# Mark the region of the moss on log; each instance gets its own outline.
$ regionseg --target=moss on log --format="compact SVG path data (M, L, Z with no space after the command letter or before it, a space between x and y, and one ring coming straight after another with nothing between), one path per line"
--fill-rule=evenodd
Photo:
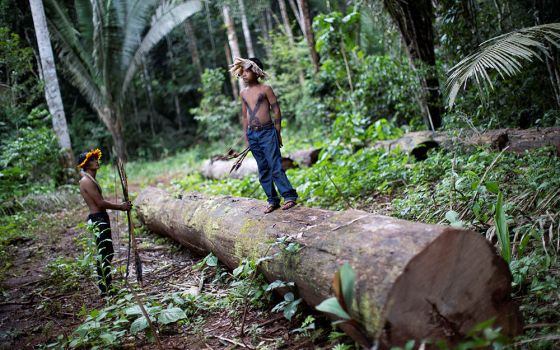
M383 348L395 345L403 345L408 339L446 339L451 344L456 343L477 323L493 318L507 335L517 334L522 328L517 306L510 299L511 276L507 265L484 238L476 233L447 226L421 224L354 210L336 212L327 210L299 207L286 211L279 210L269 214L261 214L265 204L256 200L229 196L211 197L193 193L175 197L161 189L147 188L141 192L135 204L141 221L153 232L168 236L201 255L212 251L227 267L236 268L243 258L258 258L280 252L275 258L262 264L261 271L271 281L276 279L295 282L299 294L311 307L332 296L331 282L335 273L344 262L350 263L356 273L355 298L350 314L356 320L369 341L379 340ZM290 254L270 245L278 238L288 236L303 248L297 253Z

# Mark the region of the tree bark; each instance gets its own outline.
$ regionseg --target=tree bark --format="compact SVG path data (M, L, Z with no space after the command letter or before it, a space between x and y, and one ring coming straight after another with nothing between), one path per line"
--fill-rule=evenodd
M285 0L278 0L278 2L281 14L283 25L290 44L292 47L295 46L295 42L292 29L289 21L289 17L287 12Z
M298 4L300 8L301 14L301 19L304 25L305 34L304 35L307 42L311 61L313 65L315 74L319 71L319 57L317 52L315 48L315 44L314 35L312 29L312 22L310 14L308 0L298 0Z
M303 20L303 16L302 11L300 6L296 5L295 0L289 0L288 2L296 20L304 37L306 36L305 25Z
M249 57L255 57L255 55L253 47L253 43L251 34L246 14L244 0L238 0L239 6L239 7L241 14L242 27L247 50Z
M425 123L430 130L438 129L441 125L441 117L442 105L440 89L436 71L435 62L433 22L434 18L432 0L426 0L408 1L404 0L384 0L385 7L398 27L408 52L412 67L418 71L423 70L422 64L429 70L424 74L420 75L420 82L423 89L423 93L420 97L421 106L423 113Z
M264 46L266 54L268 60L270 60L272 56L271 42L270 37L268 30L266 15L266 10L262 12L261 16L259 16L259 26L263 36L264 42Z
M174 59L173 48L171 40L168 35L166 37L166 41L168 56L170 61L169 64L173 86L171 93L173 98L176 117L178 130L181 131L183 130L182 119L182 114L178 96L176 89L176 85L177 81L174 66Z
M56 71L52 46L50 41L48 29L42 0L30 0L30 5L40 58L40 63L41 76L45 85L45 97L49 111L52 117L52 124L59 146L62 151L62 156L63 164L65 169L64 174L65 180L70 180L76 177L73 153L72 152L71 141L68 129Z
M313 307L333 295L331 284L334 274L344 262L349 262L357 276L353 289L355 297L349 308L350 314L359 326L351 327L348 323L341 326L356 339L361 337L355 330L360 329L362 344L369 346L372 341L379 340L381 347L402 346L409 340L444 339L453 345L460 341L474 325L495 317L494 327L501 327L506 336L518 334L522 329L518 309L511 299L511 276L508 266L483 237L476 233L447 226L427 225L371 214L357 210L337 212L319 209L297 207L286 212L277 211L270 214L262 214L265 203L257 200L235 197L207 197L200 194L184 194L178 199L161 189L147 188L141 192L135 204L139 218L151 231L171 238L199 254L214 253L224 264L233 269L244 259L258 259L267 256L272 258L259 265L260 270L269 281L279 280L295 283L298 295ZM293 254L272 243L280 237L286 237L289 242L297 243L301 249Z
M222 12L224 20L224 23L226 27L229 47L231 54L232 62L235 57L242 57L241 54L238 42L238 38L235 30L234 23L229 6L225 3L222 7ZM244 87L241 79L237 79L240 91Z
M232 91L233 99L235 101L238 99L239 95L239 90L237 82L236 84L236 79L233 75L229 74ZM233 63L232 58L232 57L229 45L226 43L224 46L225 50L226 58L227 65L229 66Z
M284 0L278 0L279 5L281 13L282 20L285 32L288 38L288 42L292 50L296 49L295 48L295 42L286 7L286 4ZM298 78L302 89L305 85L305 78L304 73L300 66L297 64Z
M381 141L375 143L374 147L381 147L388 150L398 148L403 151L408 152L420 160L426 159L428 150L435 148L443 148L452 150L458 145L466 148L469 147L486 145L496 150L504 150L507 146L507 151L522 153L526 150L551 146L555 146L560 157L560 128L556 127L549 128L536 129L500 129L492 130L482 133L477 133L471 130L460 130L458 137L446 132L434 132L425 131L408 133L402 137L395 140Z
M200 80L202 78L203 70L197 46L196 36L191 24L189 20L187 19L184 24L184 28L185 32L187 38L189 51L191 55L192 62L196 69Z
M118 113L117 109L109 106L103 106L96 109L98 116L103 122L111 134L114 148L117 155L120 158L126 163L128 156L124 139L123 132L122 117L118 116L119 111Z

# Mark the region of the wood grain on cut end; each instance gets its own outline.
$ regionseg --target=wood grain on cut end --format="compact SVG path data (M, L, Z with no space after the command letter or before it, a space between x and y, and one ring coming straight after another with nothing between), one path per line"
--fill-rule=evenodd
M520 334L522 324L518 308L511 300L511 276L508 266L496 253L484 238L476 234L463 234L462 230L448 229L409 263L402 274L393 286L385 310L385 324L382 338L382 342L387 345L403 345L410 339L429 339L433 340L444 339L450 344L454 344L463 339L467 333L477 324L488 319L496 318L494 326L500 326L506 335Z

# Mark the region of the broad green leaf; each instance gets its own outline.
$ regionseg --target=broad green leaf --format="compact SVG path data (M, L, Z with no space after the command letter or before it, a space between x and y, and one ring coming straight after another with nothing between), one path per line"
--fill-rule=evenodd
M130 307L125 310L125 314L128 315L140 315L143 313L138 305L133 305L135 306Z
M158 322L161 324L166 324L173 323L181 319L183 319L187 318L187 316L183 310L179 308L175 307L171 308L165 309L161 311L158 318Z
M335 296L325 300L315 307L319 311L320 311L333 314L341 318L346 320L350 320L351 318L346 311L343 310Z
M291 321L291 320L293 316L297 311L297 307L302 300L301 298L299 299L298 299L289 303L284 309L284 310L283 314L285 318Z
M130 332L132 335L136 335L139 332L147 328L148 327L148 323L147 319L143 316L141 316L141 317L137 319L132 323L130 328Z
M354 299L354 294L355 274L351 266L347 262L342 265L340 269L340 276L342 292L345 303L348 310L352 307L352 303Z
M496 194L499 192L499 186L497 182L485 182L485 186L488 191L493 193Z
M212 267L213 267L217 266L218 262L218 258L214 255L209 255L206 261L206 265Z
M110 332L111 333L104 333L99 336L103 341L106 345L110 345L114 343L116 339L116 335L114 333Z
M499 192L496 206L495 215L495 221L497 237L500 244L501 255L505 259L508 264L511 262L511 250L509 232L507 224L505 211L503 201L503 196L502 192Z

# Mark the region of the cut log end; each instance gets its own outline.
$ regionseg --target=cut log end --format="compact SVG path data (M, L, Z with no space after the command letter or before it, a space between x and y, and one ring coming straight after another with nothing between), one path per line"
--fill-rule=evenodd
M403 345L410 339L422 340L429 339L433 340L444 339L453 345L464 339L469 331L480 322L494 318L494 327L500 326L505 335L512 336L521 332L522 324L517 305L510 300L511 276L508 266L495 252L482 236L457 234L457 230L449 229L441 235L419 254L409 262L404 271L394 284L388 298L385 311L385 324L381 338L381 342L386 345ZM421 334L423 339L418 339Z

